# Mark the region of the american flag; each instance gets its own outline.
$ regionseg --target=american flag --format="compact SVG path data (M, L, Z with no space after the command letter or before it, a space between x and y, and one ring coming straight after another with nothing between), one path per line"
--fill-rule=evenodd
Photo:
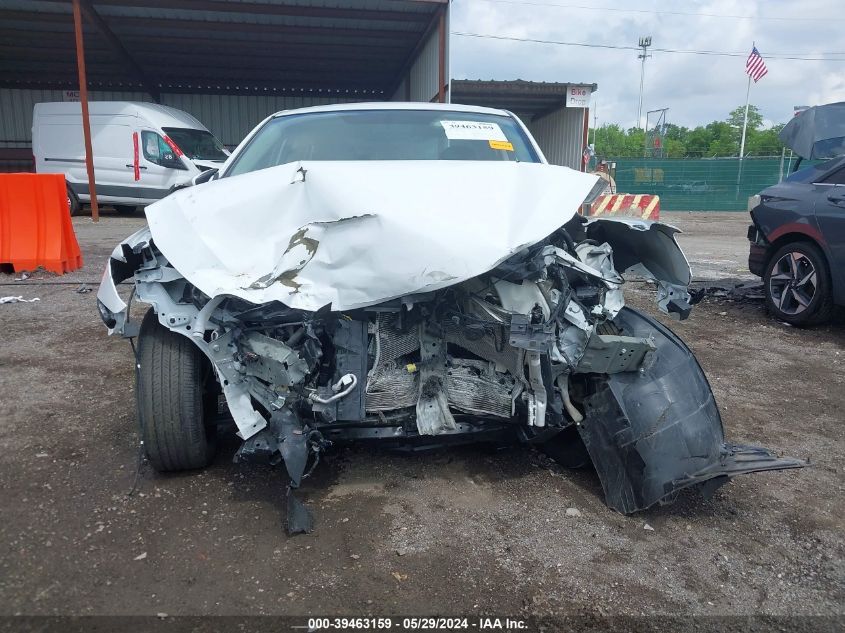
M768 70L764 61L755 45L752 49L746 63L746 73L753 79L755 83L760 79L767 74Z

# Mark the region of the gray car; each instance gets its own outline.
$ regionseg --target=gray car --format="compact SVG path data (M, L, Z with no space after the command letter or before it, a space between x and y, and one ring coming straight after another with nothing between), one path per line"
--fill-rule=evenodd
M763 279L766 302L770 313L778 319L797 326L812 325L828 321L836 305L845 305L845 156L794 172L783 182L766 189L752 199L750 214L753 222L748 231L750 243L749 270Z

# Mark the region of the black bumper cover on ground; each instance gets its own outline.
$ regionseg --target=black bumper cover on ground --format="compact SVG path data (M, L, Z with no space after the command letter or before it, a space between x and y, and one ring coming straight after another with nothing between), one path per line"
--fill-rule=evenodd
M693 354L677 336L654 319L625 307L615 320L628 336L653 337L656 348L645 360L640 371L618 373L596 379L592 392L585 400L586 418L578 429L597 471L609 506L623 513L630 513L673 500L678 491L697 484L706 496L735 475L759 471L803 467L803 460L777 457L763 448L726 444L721 418L708 381Z

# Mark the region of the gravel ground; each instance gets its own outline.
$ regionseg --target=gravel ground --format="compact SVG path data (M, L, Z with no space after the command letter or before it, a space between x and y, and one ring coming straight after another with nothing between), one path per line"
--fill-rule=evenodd
M73 219L87 265L63 278L39 273L22 282L0 273L0 294L41 298L37 303L0 305L0 491L0 614L231 614L511 614L524 616L673 614L845 615L845 503L843 470L845 398L845 321L804 331L768 319L760 302L705 299L686 322L671 325L694 350L710 379L731 441L760 444L812 462L803 470L740 477L705 502L694 493L683 494L676 504L625 517L606 508L595 473L563 470L529 448L478 446L407 456L362 446L333 451L302 489L318 520L314 534L288 538L281 529L285 480L279 468L232 465L237 440L230 436L213 466L200 473L164 476L143 469L135 495L127 496L135 478L137 457L132 360L128 343L107 336L95 309L95 293L76 293L79 283L96 285L111 248L144 220L106 215L98 226L85 217ZM666 214L666 219L688 232L680 238L699 279L747 278L746 214ZM652 293L643 284L628 284L628 303L650 311Z

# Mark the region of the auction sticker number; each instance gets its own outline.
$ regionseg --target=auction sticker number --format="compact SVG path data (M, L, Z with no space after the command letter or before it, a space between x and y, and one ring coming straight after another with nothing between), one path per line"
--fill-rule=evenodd
M508 140L498 124L490 122L468 121L447 121L445 120L440 122L444 129L447 138L451 140L477 140L507 142Z

